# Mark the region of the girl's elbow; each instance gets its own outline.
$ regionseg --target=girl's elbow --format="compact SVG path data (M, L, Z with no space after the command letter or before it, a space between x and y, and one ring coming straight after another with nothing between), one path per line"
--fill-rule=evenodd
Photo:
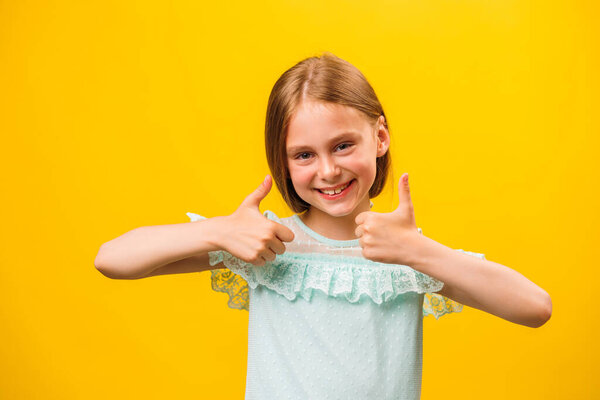
M94 260L94 265L97 270L103 275L108 278L113 279L120 279L116 273L115 275L115 272L109 268L104 264L100 262L99 261L97 257L95 261Z
M129 280L138 279L138 278L123 274L122 272L97 265L95 265L96 269L103 275L108 278L118 280Z
M95 258L94 263L95 268L103 275L109 278L114 279L114 273L110 271L112 270L106 266L108 265L107 264L105 259L103 256L102 247Z
M552 313L552 301L550 295L546 293L545 308L544 306L543 317L543 323L542 325L546 323L551 317Z
M131 279L133 278L124 273L123 269L112 267L110 263L107 262L105 258L101 257L100 258L101 252L99 252L94 261L94 265L97 270L103 275L108 278L113 279Z
M537 328L542 326L551 318L552 312L552 303L551 298L545 291L544 294L538 314L539 316L536 324L531 327Z

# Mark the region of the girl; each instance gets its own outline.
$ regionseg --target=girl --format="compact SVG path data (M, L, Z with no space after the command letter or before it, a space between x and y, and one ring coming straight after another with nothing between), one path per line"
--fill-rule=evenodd
M406 173L399 180L400 205L391 213L372 213L370 200L381 192L390 169L389 128L383 109L367 79L351 64L329 53L303 60L284 73L275 84L268 101L265 142L268 163L272 173L231 215L206 218L189 212L191 223L138 228L102 245L94 264L105 276L118 279L134 279L157 275L212 270L213 289L229 293L229 306L249 310L248 364L245 399L420 399L422 356L422 317L428 314L439 316L471 306L524 326L539 327L551 317L550 295L516 271L486 259L483 254L449 248L421 234L415 220ZM294 214L282 219L269 210L262 215L258 207L271 188L273 180Z

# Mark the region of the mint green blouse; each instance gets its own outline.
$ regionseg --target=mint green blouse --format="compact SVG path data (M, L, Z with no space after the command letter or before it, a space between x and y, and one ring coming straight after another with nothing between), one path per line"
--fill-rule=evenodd
M265 211L266 217L291 229L295 235L294 241L286 243L286 252L262 266L254 266L224 251L209 252L211 266L221 263L224 268L211 271L213 290L229 293L229 307L249 310L247 375L245 399L401 399L414 400L420 398L422 370L422 338L423 316L433 314L436 319L445 314L462 310L462 305L436 293L444 283L407 266L374 262L363 257L358 240L333 240L314 232L296 215L280 219L272 211ZM187 213L192 221L203 219L199 214ZM462 252L484 259L485 255L457 249Z

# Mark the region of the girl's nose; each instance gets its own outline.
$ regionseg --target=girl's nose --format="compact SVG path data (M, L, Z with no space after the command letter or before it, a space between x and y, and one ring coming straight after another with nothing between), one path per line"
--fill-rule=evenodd
M335 162L330 156L326 158L322 158L319 168L319 172L322 179L327 181L335 179L340 173L340 169Z

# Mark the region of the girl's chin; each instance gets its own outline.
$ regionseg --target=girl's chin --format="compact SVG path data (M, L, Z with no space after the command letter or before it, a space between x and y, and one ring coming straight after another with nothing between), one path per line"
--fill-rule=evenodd
M355 210L358 205L356 201L348 199L350 200L345 201L342 203L332 204L328 204L322 200L315 202L312 206L329 215L333 217L342 217L351 214Z
M312 198L308 199L302 199L310 204L310 208L313 209L319 210L319 211L334 217L341 217L349 214L355 209L357 204L352 201L346 201L342 204L343 203L331 204L327 204L327 201L317 198Z

